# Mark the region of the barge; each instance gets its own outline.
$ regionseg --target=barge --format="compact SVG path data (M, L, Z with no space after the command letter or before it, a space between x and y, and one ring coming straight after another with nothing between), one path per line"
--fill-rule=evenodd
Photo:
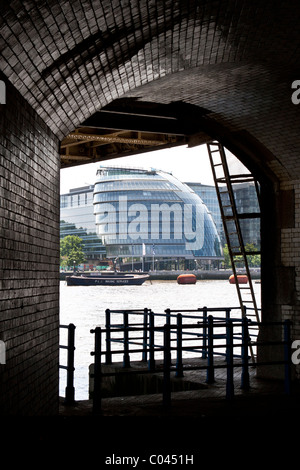
M68 286L85 286L104 285L106 286L111 285L115 285L119 286L124 285L142 285L145 281L149 279L149 275L144 273L123 273L114 272L110 273L102 273L82 275L75 275L66 276L66 281Z

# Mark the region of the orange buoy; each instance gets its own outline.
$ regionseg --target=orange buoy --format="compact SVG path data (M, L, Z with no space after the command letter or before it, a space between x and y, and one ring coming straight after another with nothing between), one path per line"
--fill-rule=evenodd
M239 284L247 284L248 282L248 277L245 275L237 275L237 280ZM229 280L230 284L234 284L236 283L234 275L231 275L229 278Z
M177 283L180 284L195 284L197 280L196 275L192 274L182 274L177 277Z

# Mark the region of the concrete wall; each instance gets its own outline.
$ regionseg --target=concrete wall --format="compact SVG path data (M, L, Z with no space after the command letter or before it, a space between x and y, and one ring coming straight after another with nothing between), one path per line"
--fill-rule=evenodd
M0 106L0 246L1 253L0 266L0 340L5 343L6 364L0 364L0 415L22 415L55 414L58 409L58 361L59 283L58 279L59 233L59 167L58 142L49 129L25 101L3 77L6 83L6 104Z

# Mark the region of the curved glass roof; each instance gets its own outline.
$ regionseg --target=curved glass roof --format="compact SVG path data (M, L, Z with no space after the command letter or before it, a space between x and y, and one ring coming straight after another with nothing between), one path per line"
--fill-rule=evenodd
M155 251L155 256L184 256L217 258L223 256L220 241L215 224L210 213L200 197L188 186L180 181L171 174L157 170L148 170L128 168L101 167L97 174L97 179L94 189L94 210L98 232L106 246L108 256L142 255L151 256Z

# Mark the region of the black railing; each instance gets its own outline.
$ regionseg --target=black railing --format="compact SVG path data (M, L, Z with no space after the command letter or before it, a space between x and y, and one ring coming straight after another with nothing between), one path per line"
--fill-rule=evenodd
M68 331L67 345L59 345L59 348L67 350L67 365L63 365L59 364L59 368L67 371L67 382L65 392L65 399L64 403L67 405L71 405L75 403L75 396L74 377L74 373L75 369L74 364L75 340L75 329L76 329L75 325L71 323L72 324L66 325L60 325L59 327L63 329L67 329Z
M239 319L230 318L230 314L233 309L205 309L190 310L175 315L169 309L163 314L155 314L149 309L130 311L106 311L106 328L98 327L90 331L95 335L95 350L90 354L94 355L94 379L93 410L95 414L101 411L101 382L103 377L114 376L115 372L105 373L102 369L102 355L106 364L111 364L113 355L123 355L123 374L142 374L155 372L163 374L163 403L167 408L171 403L171 395L170 378L173 371L176 377L182 377L186 371L206 369L206 382L212 384L215 380L215 371L219 368L226 368L226 399L231 400L234 396L234 368L239 367L241 370L240 385L242 389L249 389L250 385L249 365L253 365L248 354L250 342L252 346L271 346L280 345L283 349L282 354L283 360L255 363L255 366L278 365L283 365L285 373L285 393L290 393L291 382L290 321L258 324L245 318ZM263 328L279 326L284 332L283 340L263 343L251 340L249 332L249 326ZM183 356L185 352L197 353L207 360L205 364L201 363L195 366L184 366ZM148 357L148 369L138 370L130 367L130 361L131 355L141 354L144 362ZM163 372L156 365L156 356L159 352L163 357ZM122 321L113 325L110 314L121 315ZM143 322L130 322L129 319L132 314L135 318L143 315ZM225 317L217 317L206 314L221 311L225 312ZM165 321L162 325L155 325L155 319L163 316ZM220 355L225 357L225 361L216 363L215 358ZM171 356L175 352L176 356L175 365L172 365ZM121 349L111 348L115 343L123 345ZM199 315L191 316L191 312L201 314L199 321ZM193 340L194 345L188 346L189 340ZM240 348L240 354L235 353L236 348ZM184 318L189 320L187 324L183 322ZM176 323L172 321L176 317Z
M195 354L201 353L203 359L207 358L208 324L208 315L214 313L214 321L224 321L231 318L235 311L237 315L240 311L239 307L213 308L204 307L194 310L176 310L166 309L164 313L155 313L150 309L146 308L141 310L113 310L107 309L105 313L105 342L106 346L105 353L105 364L111 364L113 355L122 354L124 367L128 367L130 363L129 351L130 345L139 346L139 348L131 349L131 354L142 353L142 361L148 361L149 370L155 371L155 353L162 350L162 330L158 326L159 322L161 327L165 324L172 325L176 325L178 333L174 339L174 331L171 338L171 342L180 341L182 345L177 348L180 351L189 352ZM201 330L193 328L193 323L188 328L186 322L192 322L203 323ZM116 344L122 344L123 348L120 350L112 348ZM223 333L219 333L219 339L225 338L225 329ZM134 331L141 336L133 336L129 334ZM214 353L220 355L225 355L224 351L219 351ZM235 339L241 335L241 331L235 335ZM249 334L250 338L256 336ZM116 322L112 322L112 316Z

